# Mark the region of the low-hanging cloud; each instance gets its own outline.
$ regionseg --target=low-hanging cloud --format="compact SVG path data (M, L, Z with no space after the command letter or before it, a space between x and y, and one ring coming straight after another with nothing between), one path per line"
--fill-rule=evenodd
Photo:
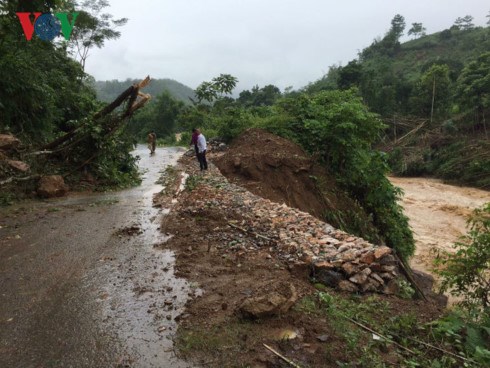
M113 0L108 11L116 17L128 17L130 22L121 29L122 35L120 39L108 42L103 49L93 50L87 62L87 71L99 80L139 78L149 74L155 78L172 78L195 88L202 80L208 80L221 73L231 73L240 80L239 89L250 88L254 85L274 84L283 89L289 86L298 88L321 77L332 64L346 63L357 56L358 51L370 44L374 38L384 35L389 28L391 19L398 13L405 17L408 29L412 22L422 22L429 33L449 28L457 17L469 14L474 16L476 25L484 25L490 6L486 0L468 0L464 2L453 0L410 1L362 0L346 0L341 2L329 0L141 0L137 2L128 0Z

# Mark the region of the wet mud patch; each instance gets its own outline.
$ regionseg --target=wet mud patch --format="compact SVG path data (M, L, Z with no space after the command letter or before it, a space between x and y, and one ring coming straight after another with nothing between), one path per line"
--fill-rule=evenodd
M114 235L119 237L128 236L130 237L139 235L143 234L143 231L140 225L135 224L120 229L116 231L115 231Z
M162 169L176 162L182 151L176 148L158 149L155 156L149 157L144 147L140 146L134 154L141 157L139 164L145 176L141 186L118 192L76 195L66 198L33 203L23 203L0 215L0 273L4 282L0 283L2 302L0 306L0 367L133 367L182 368L190 366L176 357L173 342L178 320L189 294L194 295L185 279L176 277L174 271L175 258L173 252L154 248L155 244L162 244L168 236L159 232L161 215L166 211L152 207L153 195L163 189L155 184Z

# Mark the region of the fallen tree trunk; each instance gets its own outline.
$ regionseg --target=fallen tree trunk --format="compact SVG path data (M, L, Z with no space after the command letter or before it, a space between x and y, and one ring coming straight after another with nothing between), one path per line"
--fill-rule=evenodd
M112 113L126 101L128 101L127 107L124 113L114 119L116 127L118 126L128 118L132 116L137 110L141 108L149 101L151 97L150 95L141 93L140 90L145 87L150 83L151 79L148 75L145 79L138 83L131 86L120 94L115 100L93 115L90 121L101 121ZM64 135L49 143L42 147L42 150L52 150L63 145L74 138L76 138L80 130L86 123L73 129ZM137 97L141 97L140 101ZM64 149L64 148L58 150L58 151Z
M2 186L10 183L23 182L32 180L36 180L40 178L42 176L38 175L31 175L33 176L23 177L11 177L5 180L1 181L0 182L0 186Z

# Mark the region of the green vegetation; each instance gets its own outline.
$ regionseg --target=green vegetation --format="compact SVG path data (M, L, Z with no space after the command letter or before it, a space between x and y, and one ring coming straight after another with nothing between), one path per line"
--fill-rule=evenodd
M425 35L423 24L414 22L408 33L416 38L403 44L398 41L406 29L402 15L393 17L391 28L383 38L375 40L373 44L361 51L358 58L343 66L331 66L327 75L306 87L305 91L311 93L325 90L346 89L357 87L360 95L372 111L379 114L387 126L386 135L380 147L394 156L390 161L392 170L398 175L433 175L444 179L486 188L490 188L490 151L488 147L488 130L486 118L490 105L490 28L474 27L472 16L459 17L452 28L430 35Z
M185 190L190 192L192 191L202 182L203 178L201 175L192 175L188 177L185 183Z
M460 351L466 353L483 366L488 366L490 362L490 262L490 202L483 207L476 210L468 221L469 233L454 245L455 252L446 252L438 256L436 263L439 267L437 271L442 278L441 291L448 292L460 300L457 307L451 311L448 315L432 324L436 334L446 339Z
M15 11L48 11L52 8L62 11L70 11L71 6L62 1L33 1L26 5L26 2L4 1L0 3L0 12L3 14L0 19L0 79L0 131L13 133L30 142L44 142L56 136L61 131L65 131L83 117L94 111L97 105L94 91L83 82L84 74L80 64L70 58L64 48L52 43L43 41L36 37L27 43Z
M450 291L452 295L464 297L463 305L470 309L476 309L477 314L484 315L490 315L490 203L488 203L483 208L475 210L474 215L467 221L470 228L468 235L463 237L461 241L455 244L456 253L447 253L440 256L439 261L441 267L440 274L443 278L442 287L444 291Z
M335 178L339 186L364 209L377 229L379 234L360 234L370 239L381 239L396 250L403 259L407 259L414 251L414 242L407 220L397 202L401 191L392 186L386 176L389 169L385 156L374 148L383 135L385 126L365 105L355 89L344 91L324 91L310 94L306 93L281 94L274 87L255 88L251 91L244 91L237 100L224 96L236 80L229 75L222 75L218 78L228 79L229 84L215 82L219 79L201 85L202 100L206 100L209 104L198 104L185 110L180 117L182 127L187 131L196 126L202 128L207 136L217 135L225 140L231 140L250 127L259 127L297 142L308 152L316 157ZM220 84L224 86L223 90L219 89Z
M84 48L101 47L107 39L117 38L120 34L115 28L125 23L125 19L111 21L112 15L99 13L108 4L104 1L86 1L81 4L71 1L0 1L0 75L0 133L14 133L24 144L18 158L29 162L32 172L45 175L60 174L73 183L78 183L83 175L89 175L99 183L99 188L128 186L138 182L135 160L130 154L134 141L125 128L118 125L122 118L117 112L96 117L95 113L102 107L83 70L84 58L78 62L70 57L76 42L80 41ZM71 41L46 42L36 37L26 42L22 28L15 13L19 11L32 12L71 12L76 8L80 13L80 21ZM64 136L68 137L63 146L53 145L56 149L45 155L21 155L26 150L43 150L47 143ZM20 189L12 184L10 189ZM70 140L71 132L75 138ZM26 185L26 189L35 189ZM4 173L0 172L3 180Z
M154 101L149 103L147 107L136 114L129 123L128 129L132 136L137 138L140 141L146 142L147 136L150 131L154 131L159 139L163 139L168 143L175 143L175 133L178 127L178 118L184 108L184 103L173 98L170 93L165 91L152 100Z
M114 19L112 15L107 13L102 13L103 9L109 7L109 2L106 0L84 0L80 5L82 9L77 18L77 22L72 34L68 45L72 53L82 66L82 70L85 70L85 65L91 48L95 47L102 48L106 40L117 39L122 34L115 29L123 26L128 22L128 18Z
M366 367L387 367L387 357L391 363L396 360L396 366L407 367L482 367L488 365L490 356L488 350L488 323L483 326L465 323L460 312L451 312L432 322L420 323L419 317L415 314L397 310L395 306L377 296L364 298L357 296L346 297L328 292L319 292L301 299L295 307L297 311L318 317L326 317L333 334L330 339L340 340L349 357L349 361L334 361L339 367L361 366Z

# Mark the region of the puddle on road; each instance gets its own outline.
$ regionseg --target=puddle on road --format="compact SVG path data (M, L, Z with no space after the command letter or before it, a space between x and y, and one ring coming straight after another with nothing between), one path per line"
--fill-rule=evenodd
M188 299L194 293L186 280L175 277L174 270L175 258L173 252L155 247L167 241L169 237L160 232L161 217L169 211L153 207L153 196L164 188L154 183L159 179L159 172L169 164L174 164L179 156L177 151L165 160L163 165L158 159L159 154L165 156L166 150L158 150L157 155L149 158L141 155L140 167L145 171L142 186L120 194L125 206L132 207L132 215L128 217L128 221L139 226L142 232L121 240L118 253L114 257L115 261L104 266L105 287L100 290L103 313L103 321L122 343L125 351L125 361L130 362L130 366L141 367L189 367L186 363L179 360L175 355L173 348L173 337L177 329L176 318L181 314Z

